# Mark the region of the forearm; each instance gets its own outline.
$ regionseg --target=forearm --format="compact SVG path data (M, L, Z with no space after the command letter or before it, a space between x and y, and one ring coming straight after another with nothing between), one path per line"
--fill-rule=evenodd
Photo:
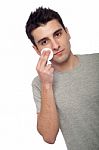
M46 142L50 143L54 143L55 140L59 129L59 120L58 113L56 107L53 91L52 86L53 85L47 84L48 85L42 84L41 89L42 92L41 93L42 100L41 101L41 110L38 116L38 120L37 125L38 130L43 137Z

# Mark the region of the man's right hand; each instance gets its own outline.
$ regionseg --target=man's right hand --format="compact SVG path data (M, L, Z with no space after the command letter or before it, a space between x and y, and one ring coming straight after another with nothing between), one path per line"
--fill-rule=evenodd
M42 84L52 84L53 82L53 75L54 69L51 64L47 64L48 56L49 58L50 51L44 51L39 59L39 61L38 61L36 69L40 78Z

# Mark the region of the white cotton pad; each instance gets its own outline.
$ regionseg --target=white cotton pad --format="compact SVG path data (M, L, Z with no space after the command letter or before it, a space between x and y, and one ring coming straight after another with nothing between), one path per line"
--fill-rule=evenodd
M50 61L53 57L53 51L49 48L44 48L43 50L42 48L41 55L43 51L48 51L49 49L50 53L50 54L48 58L48 64L52 63Z

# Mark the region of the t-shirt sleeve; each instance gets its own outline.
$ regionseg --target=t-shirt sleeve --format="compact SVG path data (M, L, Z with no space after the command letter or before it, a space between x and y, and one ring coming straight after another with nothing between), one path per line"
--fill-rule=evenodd
M41 103L41 93L40 86L40 82L38 77L34 78L34 80L32 82L32 89L34 101L36 105L37 113L41 112L40 111Z

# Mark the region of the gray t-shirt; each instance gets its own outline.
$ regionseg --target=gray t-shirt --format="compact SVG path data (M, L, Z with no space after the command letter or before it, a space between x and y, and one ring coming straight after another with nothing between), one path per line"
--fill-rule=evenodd
M53 87L56 103L56 104L60 119L60 128L61 130L67 146L68 150L99 150L99 54L97 53L98 54L93 54L77 55L79 58L79 65L76 66L72 71L64 72L54 72L54 80ZM34 99L37 107L37 112L41 111L40 110L40 105L41 97L40 93L41 93L39 77L35 77L32 83Z

